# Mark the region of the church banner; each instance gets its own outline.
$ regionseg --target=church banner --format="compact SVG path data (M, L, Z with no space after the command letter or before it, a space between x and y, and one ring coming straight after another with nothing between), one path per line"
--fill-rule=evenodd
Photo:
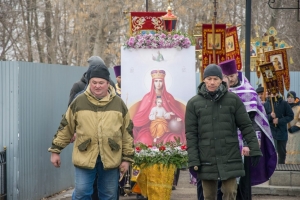
M278 84L280 93L283 95L284 95L284 85L287 91L289 91L290 87L290 79L289 72L288 61L287 56L286 49L276 49L278 50L274 50L266 52L265 51L266 62L272 62L274 66L275 73L277 77Z
M185 114L185 107L188 100L196 94L195 65L195 45L185 49L179 50L175 48L167 49L121 49L121 54L122 94L122 98L128 107L130 115L134 125L133 132L135 144L141 142L150 145L154 143L165 143L169 141L175 141L175 137L180 139L181 143L186 143L184 122Z
M237 67L237 70L240 71L242 70L242 63L238 39L237 30L236 26L234 26L226 29L226 37L225 41L226 51L226 60L235 59Z
M161 17L167 13L165 12L130 12L130 27L131 27L130 31L131 35L136 35L142 33L155 33L159 31L163 30L164 26L163 22Z
M266 85L266 89L269 95L270 94L277 94L280 90L277 78L275 71L275 69L272 62L268 62L261 65L259 65L260 69L260 71L262 74L263 79Z
M213 49L213 34L212 25L213 24L203 24L202 27L203 46L202 53L202 61L203 69L205 69L207 65L211 64L213 61L213 50L214 48L215 50L216 58L215 63L217 64L221 62L226 60L225 38L226 36L226 24L215 24L215 45Z

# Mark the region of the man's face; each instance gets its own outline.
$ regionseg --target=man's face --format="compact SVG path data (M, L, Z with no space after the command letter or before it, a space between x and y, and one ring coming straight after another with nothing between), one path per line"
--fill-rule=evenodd
M290 103L294 103L295 99L290 96L287 98L287 102Z
M231 87L237 84L238 82L238 73L236 73L234 74L228 75L227 77L229 81L229 86Z
M105 80L106 79L99 78L93 77L95 78L91 78L89 83L90 85L90 89L92 94L97 98L102 98L106 96L108 91L109 85L109 81Z
M259 93L258 92L258 96L262 102L263 100L263 92Z
M219 77L215 76L209 76L204 79L204 83L206 84L206 87L208 91L212 92L216 91L218 87L219 87L222 82L222 81Z
M162 89L163 85L163 80L161 79L154 79L154 84L155 88L159 90Z
M117 76L119 77L116 77L117 82L120 86L121 82L121 76Z

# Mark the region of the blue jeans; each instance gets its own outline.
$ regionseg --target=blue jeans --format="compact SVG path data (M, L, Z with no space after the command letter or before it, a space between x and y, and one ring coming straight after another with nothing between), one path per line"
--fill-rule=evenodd
M93 169L86 169L75 167L75 187L74 191L72 195L72 200L91 200L91 196L93 192L93 184L96 177L98 175L97 181L98 195L99 199L104 200L118 200L118 188L119 172L119 168L112 169L108 170L104 170L103 165L101 161L100 156L98 156L95 168Z

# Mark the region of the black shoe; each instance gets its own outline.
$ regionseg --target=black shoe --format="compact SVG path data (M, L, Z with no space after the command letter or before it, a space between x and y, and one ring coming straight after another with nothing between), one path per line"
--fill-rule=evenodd
M176 190L176 188L173 184L172 189L172 190Z

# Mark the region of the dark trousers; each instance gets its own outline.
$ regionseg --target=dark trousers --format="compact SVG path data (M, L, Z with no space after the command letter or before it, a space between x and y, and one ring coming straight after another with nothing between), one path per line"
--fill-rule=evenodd
M277 150L278 156L278 164L285 164L286 154L286 150L287 140L276 140L274 139L275 146Z
M251 157L247 156L244 157L244 162L245 176L241 177L238 186L237 196L236 200L250 200L252 199L251 182L251 173L250 169L251 165Z

